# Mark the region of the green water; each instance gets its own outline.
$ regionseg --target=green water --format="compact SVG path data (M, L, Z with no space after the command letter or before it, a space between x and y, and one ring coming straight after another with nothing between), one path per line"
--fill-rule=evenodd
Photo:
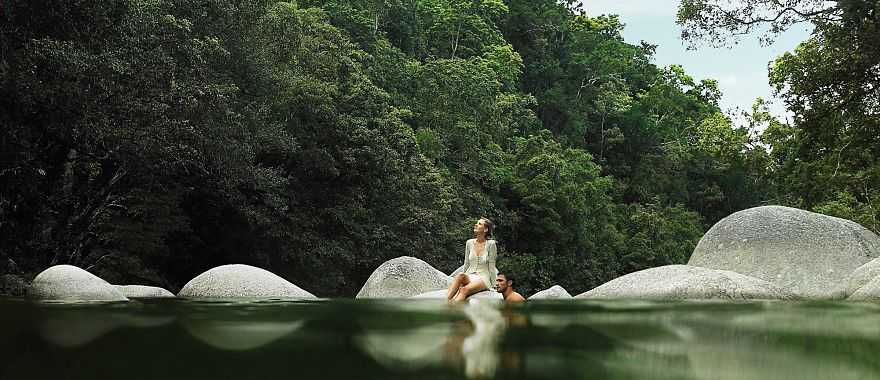
M199 302L180 300L145 300L113 304L38 304L17 300L0 300L0 379L487 379L880 379L880 304L824 302L596 302L578 301L532 302L520 307L489 303L448 306L439 301L369 301L339 300L304 302L281 301Z

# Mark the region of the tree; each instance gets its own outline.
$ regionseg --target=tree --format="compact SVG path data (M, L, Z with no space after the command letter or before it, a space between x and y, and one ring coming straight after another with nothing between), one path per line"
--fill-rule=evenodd
M770 0L749 0L734 2L718 0L681 0L677 15L677 21L682 27L681 38L694 46L699 43L706 42L713 46L725 46L731 43L735 43L743 36L761 33L761 40L765 43L771 43L775 36L796 24L805 22L822 23L836 22L841 19L844 7L843 3L870 3L862 0L848 1L801 0L790 1Z
M711 43L722 41L721 37L735 37L755 31L761 24L770 27L763 37L772 36L797 22L809 21L816 27L813 35L794 50L776 59L770 69L770 82L795 116L792 126L772 121L762 137L771 146L772 168L779 195L779 202L809 209L850 216L876 230L878 187L880 183L877 165L880 115L880 76L877 71L880 60L878 17L880 2L867 0L825 1L801 1L788 2L770 1L751 1L726 6L716 1L684 1L679 10L679 22L685 29L683 35L692 41L707 40Z

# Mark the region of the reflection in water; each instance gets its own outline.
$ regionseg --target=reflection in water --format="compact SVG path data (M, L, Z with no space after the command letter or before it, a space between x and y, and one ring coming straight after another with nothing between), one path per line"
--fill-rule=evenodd
M303 325L303 321L283 322L247 321L232 321L195 320L186 320L183 324L188 332L197 339L211 346L222 350L239 351L250 350L261 347L290 334L295 331Z
M359 345L375 360L388 368L396 368L414 370L441 364L444 357L445 339L452 334L452 326L448 323L437 323L414 328L372 331L357 338Z
M338 379L503 379L507 380L594 379L671 379L699 380L794 379L880 379L880 305L872 303L808 302L746 302L742 303L585 301L547 302L532 301L520 306L480 303L450 307L436 302L335 300L311 302L280 301L239 303L163 300L115 305L50 305L0 300L0 379L187 379L191 380L303 378Z
M69 305L65 308L55 304L53 313L48 313L39 326L40 335L47 341L59 347L76 347L83 346L119 328L129 327L140 328L147 328L161 326L173 322L175 318L171 316L134 315L123 310L105 309L95 305L80 307Z
M404 369L410 371L434 367L450 366L454 368L463 366L464 373L469 378L490 378L494 376L499 364L519 365L521 361L515 354L512 360L501 360L498 346L508 324L509 316L505 317L498 308L499 302L470 302L464 306L463 313L467 319L453 322L440 322L417 327L407 328L396 327L367 331L356 339L359 345L367 354L387 368L399 370Z
M497 303L479 302L472 302L464 309L465 314L474 325L473 333L464 339L461 349L465 365L465 375L469 378L489 378L494 376L499 362L499 352L498 348L501 337L506 327L505 321L497 307Z

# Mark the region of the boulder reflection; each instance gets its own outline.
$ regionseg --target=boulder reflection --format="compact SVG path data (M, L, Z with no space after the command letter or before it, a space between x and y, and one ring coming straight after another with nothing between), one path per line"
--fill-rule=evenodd
M186 330L196 339L217 349L232 351L242 351L255 349L266 345L290 334L297 330L303 325L304 321L282 322L266 322L242 320L238 321L234 320L215 321L209 320L188 320L183 323Z
M148 328L166 325L174 321L174 316L135 315L127 310L105 309L95 306L82 306L61 304L46 308L46 312L38 327L39 335L48 342L56 346L70 348L84 346L113 331L120 328Z

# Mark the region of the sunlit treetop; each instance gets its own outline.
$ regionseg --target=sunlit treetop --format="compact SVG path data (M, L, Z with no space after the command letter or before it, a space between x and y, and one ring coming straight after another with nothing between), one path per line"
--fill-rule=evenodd
M762 44L769 45L780 34L796 24L809 22L817 24L840 22L845 8L861 5L856 3L868 3L873 1L867 0L832 1L816 0L742 0L738 1L722 0L682 0L677 13L677 22L682 28L681 37L693 48L702 43L715 47L729 46L738 43L743 36L757 35Z

